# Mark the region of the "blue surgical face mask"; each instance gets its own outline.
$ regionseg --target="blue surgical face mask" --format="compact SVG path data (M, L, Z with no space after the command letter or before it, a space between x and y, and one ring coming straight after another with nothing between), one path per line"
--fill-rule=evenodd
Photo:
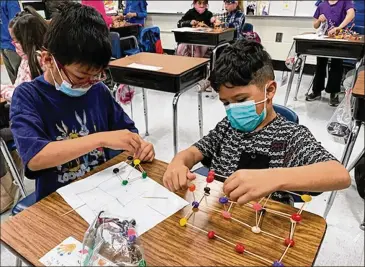
M54 77L52 70L50 72L55 84L56 90L58 90L71 97L80 97L84 95L89 91L92 86L90 86L83 88L72 88L71 84L64 80L58 67L54 59L53 57L53 59L55 64L58 72L62 80L62 84L60 85L57 83Z
M263 121L266 117L267 113L266 108L266 100L267 102L266 93L266 85L265 87L265 99L259 102L254 103L254 100L242 102L243 103L233 103L226 106L226 112L228 119L230 123L233 128L245 132L251 132L255 130ZM257 114L256 109L256 105L264 102L264 108L261 114Z

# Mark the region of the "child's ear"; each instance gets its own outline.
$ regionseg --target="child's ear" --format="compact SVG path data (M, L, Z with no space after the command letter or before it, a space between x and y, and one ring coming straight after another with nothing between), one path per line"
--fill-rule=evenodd
M41 59L43 64L48 68L52 68L54 63L52 59L52 58L51 54L47 51L42 51L41 54Z
M276 93L277 84L276 81L273 81L268 84L266 95L267 93L267 98L272 99L273 99L273 98Z

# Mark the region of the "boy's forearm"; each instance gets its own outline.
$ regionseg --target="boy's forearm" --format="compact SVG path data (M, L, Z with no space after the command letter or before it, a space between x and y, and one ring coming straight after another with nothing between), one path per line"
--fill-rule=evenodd
M196 164L202 160L203 160L203 156L199 150L195 147L191 147L187 149L178 153L173 159L171 163L172 164L176 163L177 164L183 165L189 168L190 169Z
M318 29L321 23L318 19L313 22L313 27L316 29Z
M58 141L51 142L47 145L37 154L30 160L28 164L28 168L32 171L37 171L54 167L64 164L88 153L93 150L102 146L101 141L102 139L100 135L101 133L96 133L83 137L75 139L70 140Z
M355 16L355 11L351 9L351 10L348 11L346 16L344 20L339 26L340 30L341 29L345 28L354 18Z
M277 190L279 191L283 190L294 191L320 192L338 190L346 188L350 186L351 180L348 172L341 164L336 161L329 161L300 167L271 169L264 170L274 181L278 181L277 186L278 184Z

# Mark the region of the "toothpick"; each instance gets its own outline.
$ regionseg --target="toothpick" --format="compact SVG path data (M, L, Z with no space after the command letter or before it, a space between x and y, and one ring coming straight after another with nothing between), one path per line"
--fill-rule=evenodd
M272 265L272 261L269 260L256 254L246 250L244 252L252 256L260 259L267 262L271 265Z
M288 218L292 217L291 216L291 215L278 211L266 208L265 209L267 212L275 214L281 216Z
M233 202L231 202L229 208L228 209L228 213L230 211L233 205Z
M307 203L303 203L302 207L301 208L298 213L299 214L301 214L302 213L304 208L306 204Z
M291 227L290 238L290 239L294 239L293 238L295 232L295 228L297 223L292 223Z
M284 257L288 251L290 247L290 244L289 244L281 257L279 261L279 262L283 262L282 261Z
M284 191L284 192L295 195L300 197L303 196L299 194L291 191Z
M86 205L86 203L83 204L65 213L60 216L61 217L65 216L74 211L75 211L80 208Z
M243 222L232 217L231 218L231 219L247 227L251 229L253 227Z
M261 230L261 234L262 232L265 236L266 235L282 240L285 241L285 238L280 237L278 236L265 231Z
M256 227L258 227L258 211L256 211L255 214L256 223Z
M225 179L228 179L228 176L225 176L215 173L215 176Z

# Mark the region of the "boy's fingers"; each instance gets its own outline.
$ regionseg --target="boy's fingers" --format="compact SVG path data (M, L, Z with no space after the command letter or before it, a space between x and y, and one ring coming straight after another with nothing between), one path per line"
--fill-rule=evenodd
M187 174L185 170L181 170L180 172L179 170L179 182L180 188L178 189L183 189L187 188Z
M232 191L236 189L239 185L239 181L238 179L235 179L231 180L231 181L227 183L227 181L224 183L223 190L226 195L230 195Z
M242 186L241 186L239 187L238 187L229 194L229 198L233 201L238 201L239 198L243 196L248 192L246 188Z
M187 178L190 180L195 180L196 178L196 174L189 171L187 174Z
M245 193L247 194L244 194L238 198L237 202L239 205L243 205L248 203L253 200L253 198L249 193Z

